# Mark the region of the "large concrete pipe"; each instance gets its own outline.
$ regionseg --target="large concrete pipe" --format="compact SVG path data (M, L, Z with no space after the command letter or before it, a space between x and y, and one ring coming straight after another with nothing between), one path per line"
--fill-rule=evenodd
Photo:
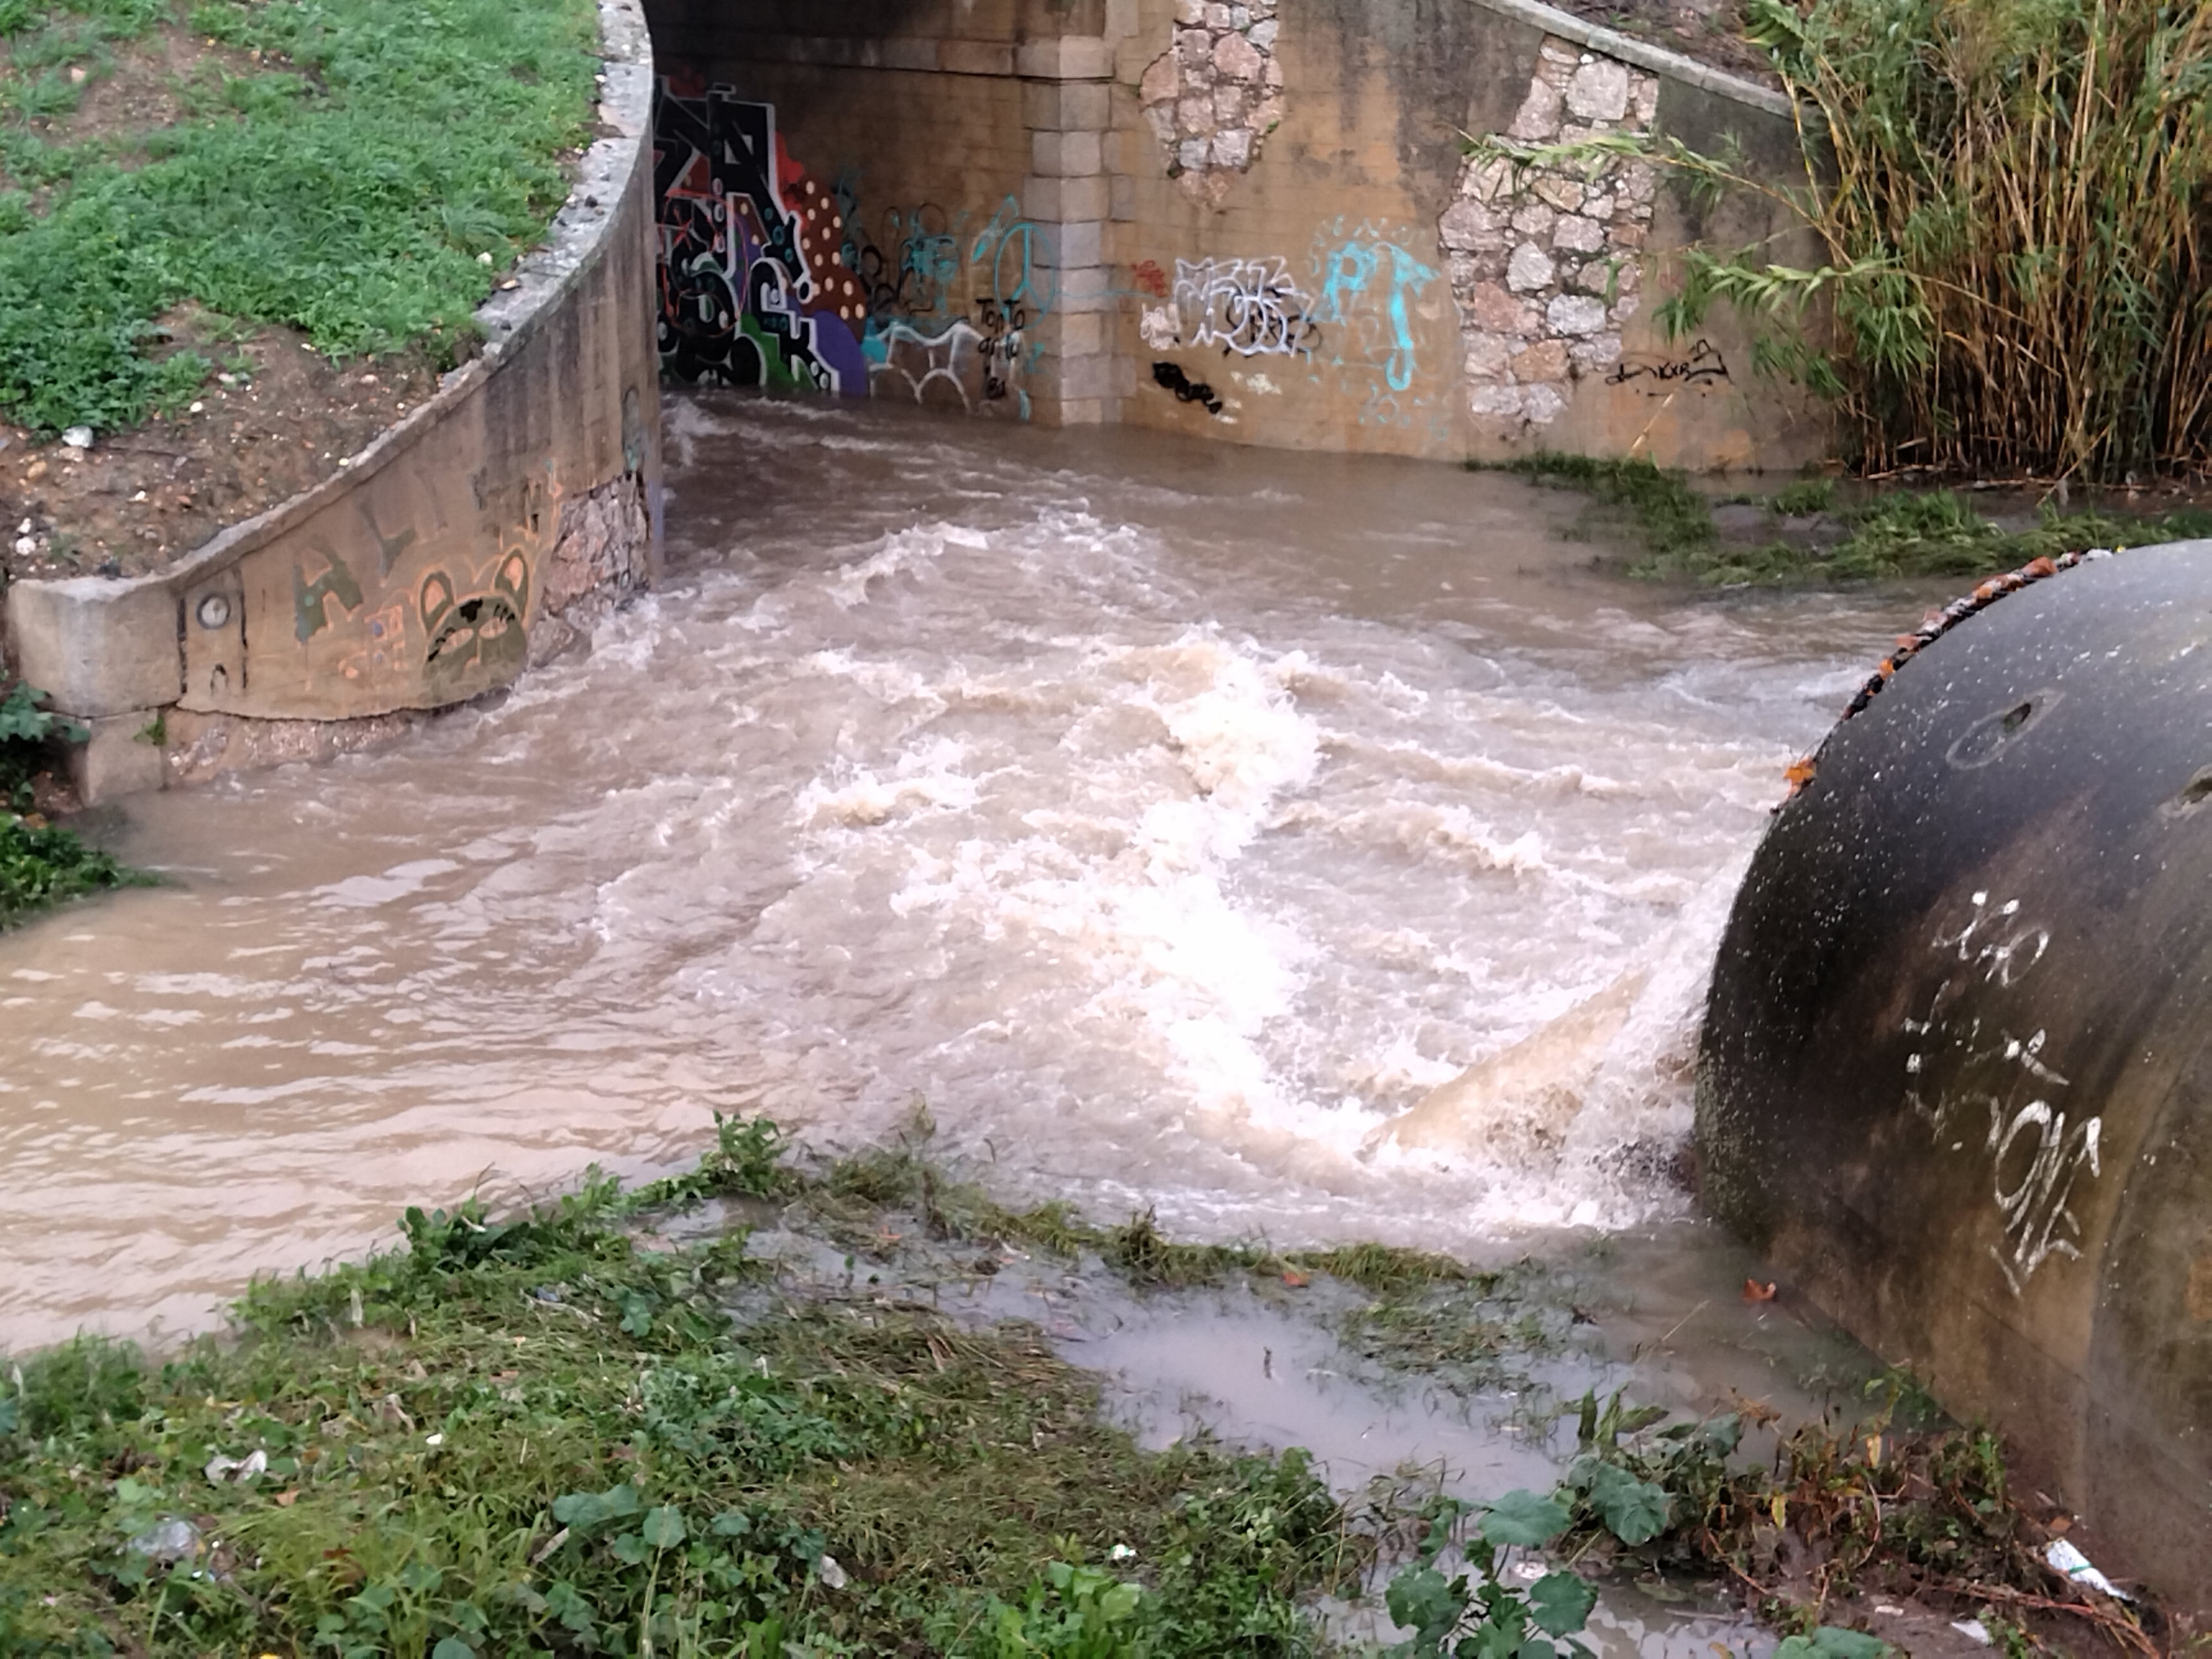
M1883 1356L1911 1364L1956 1414L1985 1414L2011 1438L2022 1474L2081 1516L2075 1536L2107 1571L2147 1582L2178 1608L2212 1613L2212 541L2136 550L2001 581L1908 646L1821 748L1814 774L1778 811L1735 905L1716 966L1699 1062L1698 1136L1706 1200L1796 1285Z

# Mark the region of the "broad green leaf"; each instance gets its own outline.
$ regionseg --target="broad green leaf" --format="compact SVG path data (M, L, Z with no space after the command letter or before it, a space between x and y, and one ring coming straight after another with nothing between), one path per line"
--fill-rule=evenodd
M646 1543L659 1550L671 1548L682 1542L686 1535L685 1525L678 1510L672 1506L661 1506L647 1511L641 1526L641 1534Z
M475 1650L457 1637L449 1635L441 1639L432 1650L431 1659L476 1659Z
M1647 1542L1665 1529L1670 1516L1670 1502L1664 1488L1640 1480L1625 1470L1611 1465L1600 1465L1591 1472L1589 1488L1591 1502L1608 1529L1622 1542L1634 1547Z
M1492 1504L1479 1526L1481 1536L1493 1544L1504 1546L1539 1547L1565 1534L1571 1521L1570 1511L1557 1501L1522 1490L1507 1493Z
M1463 1585L1457 1594L1441 1572L1431 1566L1406 1568L1394 1577L1386 1592L1386 1607L1395 1624L1429 1635L1431 1641L1455 1625L1465 1609Z
M1565 1636L1583 1629L1598 1598L1595 1587L1572 1572L1553 1571L1536 1582L1528 1592L1534 1624L1552 1636Z
M1775 1659L1881 1659L1892 1651L1889 1644L1869 1634L1841 1627L1822 1626L1808 1635L1789 1638L1776 1650Z

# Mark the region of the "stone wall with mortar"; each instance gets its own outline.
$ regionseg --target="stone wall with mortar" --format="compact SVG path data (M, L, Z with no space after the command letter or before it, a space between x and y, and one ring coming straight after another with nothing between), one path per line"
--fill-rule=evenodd
M94 736L78 755L79 793L92 800L221 770L355 746L405 724L410 714L463 702L499 687L570 642L615 596L650 579L660 480L658 374L651 322L653 191L646 141L653 77L650 41L635 0L602 0L604 74L599 138L582 159L572 192L545 239L478 313L484 350L446 377L436 394L319 486L222 533L168 570L143 578L16 583L6 594L6 629L14 671L52 693L55 706L88 723Z

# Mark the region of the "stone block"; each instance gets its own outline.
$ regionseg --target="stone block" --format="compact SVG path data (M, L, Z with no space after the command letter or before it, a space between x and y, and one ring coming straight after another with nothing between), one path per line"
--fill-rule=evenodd
M1234 168L1246 167L1251 163L1253 150L1253 136L1249 130L1242 128L1217 133L1212 140L1211 159L1214 166Z
M1518 207L1512 214L1510 222L1513 229L1527 239L1538 239L1547 237L1557 218L1555 210L1540 204L1531 202Z
M1533 307L1522 303L1497 283L1478 283L1466 298L1465 310L1468 319L1485 331L1517 336L1534 333L1538 325L1538 314Z
M1140 0L1106 0L1103 33L1108 39L1118 40L1137 34L1140 27Z
M1625 64L1610 59L1595 58L1579 66L1569 82L1565 96L1568 111L1585 121L1619 122L1627 114L1631 88L1629 68Z
M1023 43L1015 53L1015 72L1025 79L1066 80L1108 80L1112 75L1113 54L1109 42L1102 36L1062 35Z
M1139 84L1139 99L1147 106L1171 100L1177 96L1181 84L1181 72L1176 58L1171 52L1155 58L1146 69Z
M71 781L80 797L88 805L162 788L166 781L166 763L162 747L139 736L156 720L160 711L149 708L89 720L89 742L72 747L68 762Z
M1037 223L1032 240L1032 258L1040 267L1059 269L1096 266L1104 262L1103 225L1102 219L1061 222L1044 222Z
M881 68L914 72L935 73L944 67L945 61L941 47L959 43L942 42L930 39L897 38L870 43L875 49L873 54Z
M1231 33L1220 38L1212 53L1212 63L1219 73L1236 81L1251 82L1260 81L1266 66L1265 60L1251 41L1241 34Z
M1533 81L1520 108L1507 130L1509 137L1526 142L1540 142L1553 137L1559 129L1561 113L1561 94L1541 80Z
M1031 134L1032 170L1037 176L1079 177L1096 175L1102 172L1102 155L1099 136L1095 132L1038 132Z
M1508 378L1510 358L1507 337L1482 332L1473 332L1465 337L1465 371L1469 379L1495 380Z
M1026 82L1022 88L1024 121L1031 131L1103 131L1110 120L1110 88L1107 83L1091 82Z
M1570 215L1562 216L1555 224L1553 239L1554 247L1584 253L1601 252L1606 245L1606 232L1603 224L1587 217Z
M1596 333L1607 325L1607 309L1602 301L1592 295L1563 295L1553 298L1545 310L1545 321L1556 334L1577 337Z
M1051 313L1033 324L1028 331L1030 338L1041 346L1048 358L1075 358L1103 353L1107 349L1107 319L1103 313Z
M1531 424L1548 425L1565 411L1567 400L1561 388L1553 384L1525 385L1522 390L1522 415Z
M1068 398L1049 394L1039 394L1032 398L1031 414L1036 424L1047 427L1067 427L1097 425L1106 423L1113 406L1113 400L1103 398Z
M1517 386L1495 383L1479 383L1469 388L1468 406L1471 413L1479 416L1516 416L1521 412L1522 392Z
M1565 380L1569 362L1567 343L1560 340L1545 340L1528 344L1510 359L1512 377L1524 384Z
M1055 312L1071 313L1115 310L1118 299L1111 269L1103 264L1096 267L1060 270L1056 280L1052 307Z
M1114 359L1102 352L1088 356L1062 358L1056 365L1047 364L1045 372L1049 375L1056 366L1058 395L1066 399L1103 398L1115 394Z
M55 708L81 718L115 715L173 703L182 693L177 600L158 577L121 581L90 577L50 582L17 582L5 591L6 618L14 675L50 693Z
M1210 135L1216 128L1215 106L1211 96L1200 95L1183 99L1176 107L1177 131L1190 136Z
M1524 242L1514 250L1508 261L1506 277L1508 288L1516 293L1527 294L1540 290L1550 285L1554 280L1556 270L1553 260L1532 242Z
M1096 174L1079 178L1027 176L1023 181L1020 196L1024 216L1036 222L1062 222L1100 219L1108 216L1111 182L1105 175Z
M1110 177L1109 216L1114 222L1131 222L1137 217L1135 180L1127 171L1118 171Z
M1002 42L948 40L938 43L936 68L946 73L1003 77L1013 73L1015 52L1010 46Z

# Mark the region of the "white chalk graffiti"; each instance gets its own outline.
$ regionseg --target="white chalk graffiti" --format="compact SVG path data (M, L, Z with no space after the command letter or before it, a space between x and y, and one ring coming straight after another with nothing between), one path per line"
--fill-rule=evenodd
M1195 346L1218 344L1242 356L1296 355L1310 349L1314 326L1308 316L1312 301L1296 286L1282 258L1207 260L1178 261L1174 297L1184 340Z
M1944 978L1929 1000L1924 1013L1904 1019L1904 1032L1918 1040L1906 1057L1905 1102L1950 1152L1966 1151L1968 1139L1952 1139L1961 1116L1985 1112L1988 1127L1978 1150L1987 1155L2005 1248L1989 1248L2014 1297L2051 1256L2079 1259L2080 1224L2069 1204L2084 1166L2093 1180L2100 1175L2100 1116L2073 1121L2047 1097L2070 1084L2044 1056L2048 1035L2041 1029L2021 1039L1957 1006L1977 984L2008 989L2042 962L2051 941L2048 929L2022 919L2017 898L1991 908L1987 891L1972 895L1972 915L1957 930L1939 932L1932 944L1938 951L1966 965L1966 972ZM1923 1081L1945 1079L1930 1094Z

